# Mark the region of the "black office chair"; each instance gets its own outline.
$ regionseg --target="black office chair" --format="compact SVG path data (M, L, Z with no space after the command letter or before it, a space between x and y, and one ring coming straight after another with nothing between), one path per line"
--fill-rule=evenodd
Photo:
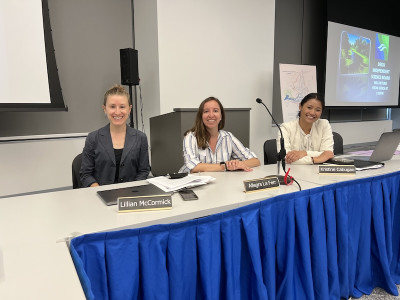
M334 150L333 148L334 155L338 155L343 154L343 140L342 136L338 133L336 132L332 132L333 136L334 144Z
M80 171L82 159L82 153L79 153L74 159L72 163L72 175L73 189L83 188L81 181L80 180Z
M270 139L264 142L264 165L272 164L276 164L277 163L278 155L277 150L276 139Z

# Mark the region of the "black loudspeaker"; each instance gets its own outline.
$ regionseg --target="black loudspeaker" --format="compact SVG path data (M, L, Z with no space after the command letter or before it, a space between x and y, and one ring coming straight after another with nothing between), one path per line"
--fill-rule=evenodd
M138 59L138 51L134 49L130 48L125 48L127 49L120 49L120 58L121 80L121 84L124 85L139 85Z

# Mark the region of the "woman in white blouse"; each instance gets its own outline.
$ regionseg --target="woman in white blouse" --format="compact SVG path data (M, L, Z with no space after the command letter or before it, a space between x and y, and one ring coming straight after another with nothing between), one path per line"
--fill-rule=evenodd
M222 130L225 122L225 115L223 107L220 101L214 97L209 97L202 102L198 109L194 126L184 134L183 147L184 164L178 172L188 172L192 173L199 172L244 170L245 171L252 171L252 167L260 166L260 162L254 153L244 146L232 133Z
M299 106L299 118L295 120L281 124L281 128L285 143L286 155L286 162L290 164L305 164L322 163L333 157L333 139L331 127L328 121L324 119L319 119L325 106L323 97L317 93L310 93L304 97ZM277 147L279 153L280 145L279 141L280 137L280 133L278 133Z

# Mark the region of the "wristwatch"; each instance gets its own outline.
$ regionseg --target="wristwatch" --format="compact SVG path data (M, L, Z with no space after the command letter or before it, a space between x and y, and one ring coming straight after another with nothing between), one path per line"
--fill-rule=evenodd
M227 168L225 162L220 162L220 165L224 165L225 170L223 171L227 171Z

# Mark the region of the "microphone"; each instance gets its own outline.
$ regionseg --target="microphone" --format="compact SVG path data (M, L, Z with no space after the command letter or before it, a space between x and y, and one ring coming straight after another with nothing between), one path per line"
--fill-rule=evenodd
M279 125L276 121L266 105L263 102L260 98L257 98L256 101L257 103L261 104L265 107L272 119L275 124L278 128L280 132L281 137L280 138L280 147L281 145L280 151L278 154L278 162L280 162L282 163L282 167L285 173L286 173L286 161L285 163L286 150L284 144L284 140L283 136L282 131ZM278 172L279 174L279 170L278 168Z

